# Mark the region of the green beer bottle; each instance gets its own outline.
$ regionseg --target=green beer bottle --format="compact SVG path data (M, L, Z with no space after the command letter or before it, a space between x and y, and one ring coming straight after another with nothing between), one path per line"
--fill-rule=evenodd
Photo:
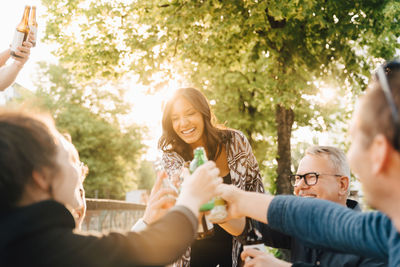
M217 197L204 204L200 207L200 211L203 212L207 211L211 211L209 215L207 216L210 220L215 221L220 221L226 218L227 214L226 206L226 202L221 198ZM206 162L207 162L207 158L204 147L199 147L194 150L194 158L190 164L189 171L190 169L190 173L192 173L200 166Z
M208 161L205 151L204 147L197 147L194 151L194 157L190 164L189 169L189 170L191 174L200 166L204 164L204 163ZM214 206L214 201L213 199L208 202L204 204L200 207L200 211L203 212L211 210Z
M201 217L201 222L199 223L197 235L197 239L205 239L210 237L214 235L214 228L213 224L209 221L205 215L203 214ZM194 150L194 157L189 166L189 170L191 174L200 166L206 162L207 162L207 158L206 155L205 150L203 147L199 147ZM212 200L207 203L203 204L200 208L200 211L207 211L211 210L214 206L214 201Z

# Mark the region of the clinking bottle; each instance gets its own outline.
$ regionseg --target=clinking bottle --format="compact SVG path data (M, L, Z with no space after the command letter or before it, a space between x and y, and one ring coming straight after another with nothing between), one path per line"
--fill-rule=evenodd
M28 23L30 32L33 32L35 40L32 43L33 47L37 46L36 45L37 35L38 24L36 20L36 6L32 6L30 14Z
M11 52L10 52L12 56L19 57L14 53L16 52L18 47L21 46L24 41L26 41L29 33L29 28L28 23L29 15L31 7L28 4L26 7L25 5L24 13L21 21L16 28L16 29L13 40L11 46Z
M209 220L216 221L221 221L227 217L226 202L222 198L216 197L208 202L204 204L200 207L200 211L204 212L207 211L211 211L207 216L203 216L202 222L199 226L199 232L203 229L205 233L207 229L211 229L207 226L214 226ZM204 147L199 147L194 150L194 158L191 162L189 167L190 173L193 173L196 169L207 161L207 158ZM199 233L199 237L201 236Z

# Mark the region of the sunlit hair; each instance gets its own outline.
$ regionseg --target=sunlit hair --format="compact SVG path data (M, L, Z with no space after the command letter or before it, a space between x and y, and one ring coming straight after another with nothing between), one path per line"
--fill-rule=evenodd
M216 121L215 117L211 111L209 104L206 98L199 90L192 88L181 88L176 91L166 104L163 113L162 123L163 133L159 140L158 145L159 149L165 152L176 152L187 161L191 160L193 156L193 152L189 144L185 143L175 132L172 125L171 114L173 105L180 96L186 99L197 111L201 113L204 123L204 132L205 140L208 152L208 157L211 161L217 159L224 145L229 141L231 134L230 130L226 129L224 126L216 125Z
M328 157L330 161L333 165L335 169L335 174L346 176L350 179L350 169L345 153L340 149L335 147L329 146L311 146L306 150L305 154L308 154L318 156L324 155L328 156Z
M67 141L66 148L73 156L74 159L79 166L78 166L80 170L80 177L82 183L86 178L89 172L89 170L88 166L81 161L80 162L80 157L78 152L75 146L72 142L72 138L70 134L65 132L61 134L63 138Z
M374 77L367 91L366 95L363 96L361 103L359 116L360 122L360 128L363 133L363 143L365 147L368 147L371 143L374 137L378 134L383 134L392 145L394 140L395 125L392 116L388 101L386 99L380 84L376 77ZM391 66L390 70L385 69L386 75L395 104L398 110L400 109L400 62Z
M0 210L7 209L15 206L22 197L25 187L32 179L32 175L34 171L42 173L45 168L51 172L59 170L56 161L57 147L58 140L53 121L49 117L21 111L0 111Z

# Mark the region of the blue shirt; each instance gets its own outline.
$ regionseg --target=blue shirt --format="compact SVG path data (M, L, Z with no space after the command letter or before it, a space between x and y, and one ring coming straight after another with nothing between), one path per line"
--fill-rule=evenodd
M360 254L366 257L373 257L388 262L389 266L400 267L400 235L388 217L380 212L370 212L364 213L356 212L338 204L328 201L323 200L302 198L291 196L278 196L274 198L269 207L267 217L269 226L274 229L280 231L297 238L303 241L306 245L321 248L329 248L348 253Z
M388 262L376 259L375 258L363 257L357 254L350 254L334 250L330 250L305 246L302 241L296 238L292 238L289 236L278 231L271 229L271 227L262 223L256 222L256 226L262 234L265 245L280 248L290 249L291 262L298 264L295 266L320 266L329 267L327 266L336 267L362 267L360 266L369 267L386 267ZM347 207L360 212L361 210L357 202L348 198L346 202Z

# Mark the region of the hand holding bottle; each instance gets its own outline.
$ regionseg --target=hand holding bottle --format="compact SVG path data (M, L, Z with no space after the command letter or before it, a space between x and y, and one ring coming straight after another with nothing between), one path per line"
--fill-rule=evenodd
M181 191L177 201L177 205L183 205L191 209L193 213L197 216L199 213L199 209L201 204L205 203L209 200L216 195L216 189L218 185L222 183L222 178L218 177L219 173L219 170L214 162L209 161L198 167L191 176L186 168L183 172L184 180L182 184Z
M268 223L266 214L267 214L269 206L274 197L268 194L264 194L256 192L250 192L242 190L238 188L233 185L222 184L217 187L217 194L223 199L227 202L227 207L228 215L226 219L227 220L244 217L249 217L256 220L264 223Z
M222 184L218 186L218 192L219 196L223 198L227 203L227 210L228 214L227 217L222 221L244 217L246 216L243 211L243 209L241 206L241 195L247 193L233 185ZM214 223L221 223L221 221L215 220L211 221Z
M23 46L18 46L16 50L12 55L13 59L15 60L15 64L21 67L24 65L29 58L30 54L30 50L32 47L32 41L34 40L34 36L33 33L29 33L28 38L28 40L23 42L22 45Z
M164 180L169 179L167 174L163 171L158 172L156 181L152 189L145 211L143 218L144 222L148 224L152 223L156 221L168 212L169 209L174 205L176 200L177 194L174 189L162 186Z

